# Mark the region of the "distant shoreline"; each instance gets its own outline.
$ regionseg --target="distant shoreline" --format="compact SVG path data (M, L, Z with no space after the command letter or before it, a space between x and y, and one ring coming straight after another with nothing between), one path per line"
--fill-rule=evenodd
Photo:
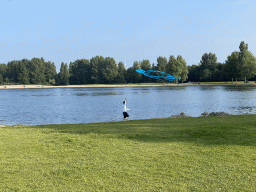
M256 85L256 83L219 83L199 84L186 83L182 84L171 84L167 83L169 84L99 84L79 85L69 85L59 86L39 85L2 85L1 84L0 89L29 89L56 88L104 88L123 87L165 87L184 86L228 86L237 85L241 86L252 85Z
M141 84L143 85L135 84L90 84L86 85L68 85L58 86L40 85L6 85L0 86L0 89L28 89L45 88L100 88L117 87L140 87L157 86L179 86L179 84ZM182 84L181 86L183 86Z

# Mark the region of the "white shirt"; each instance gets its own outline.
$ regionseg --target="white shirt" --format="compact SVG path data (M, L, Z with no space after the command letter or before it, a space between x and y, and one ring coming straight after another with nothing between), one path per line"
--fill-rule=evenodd
M130 110L132 109L128 109L126 105L127 103L125 100L124 109L123 107L123 112L127 112L125 111Z

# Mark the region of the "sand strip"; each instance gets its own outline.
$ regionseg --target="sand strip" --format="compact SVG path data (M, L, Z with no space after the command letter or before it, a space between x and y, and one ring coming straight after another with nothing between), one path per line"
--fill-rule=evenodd
M162 87L171 86L169 87L178 86L222 86L247 85L256 85L255 83L225 83L207 84L194 84L190 83L178 84L168 84L170 83L166 84L123 84L99 84L79 85L72 85L58 86L40 85L2 85L1 84L0 89L27 89L46 88L99 88L118 87Z

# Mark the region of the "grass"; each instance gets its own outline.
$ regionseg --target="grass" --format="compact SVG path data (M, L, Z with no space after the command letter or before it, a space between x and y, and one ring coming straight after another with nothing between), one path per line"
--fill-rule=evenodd
M241 115L226 117L205 117L174 119L157 119L85 124L51 125L0 128L0 191L256 191L256 115Z
M227 82L200 82L200 84L233 84L231 83L236 84L247 84L243 82L245 81L236 81L238 82L235 81L231 82L233 81L229 81ZM255 83L255 81L248 81L248 83Z
M217 84L248 84L243 82L245 81L236 81L238 82L234 81L233 82L231 81L224 81L222 82L200 82L200 84L214 84L212 85ZM175 84L174 82L162 82L160 83L134 83L131 85L163 85L165 83L168 85L169 84ZM178 84L185 84L183 85L190 84L194 84L192 83L183 83L179 82ZM248 83L255 83L255 81L248 81Z

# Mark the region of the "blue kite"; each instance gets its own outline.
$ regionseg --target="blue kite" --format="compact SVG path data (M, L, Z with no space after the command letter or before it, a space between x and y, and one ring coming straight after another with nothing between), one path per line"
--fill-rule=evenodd
M176 79L177 79L177 78L166 73L161 71L152 70L148 70L146 71L142 69L138 69L135 71L141 74L151 78L160 80L164 79L168 81L172 81ZM150 74L150 73L154 73L152 72L157 73L159 73L163 76L158 76ZM179 80L181 79L179 78L178 78Z

